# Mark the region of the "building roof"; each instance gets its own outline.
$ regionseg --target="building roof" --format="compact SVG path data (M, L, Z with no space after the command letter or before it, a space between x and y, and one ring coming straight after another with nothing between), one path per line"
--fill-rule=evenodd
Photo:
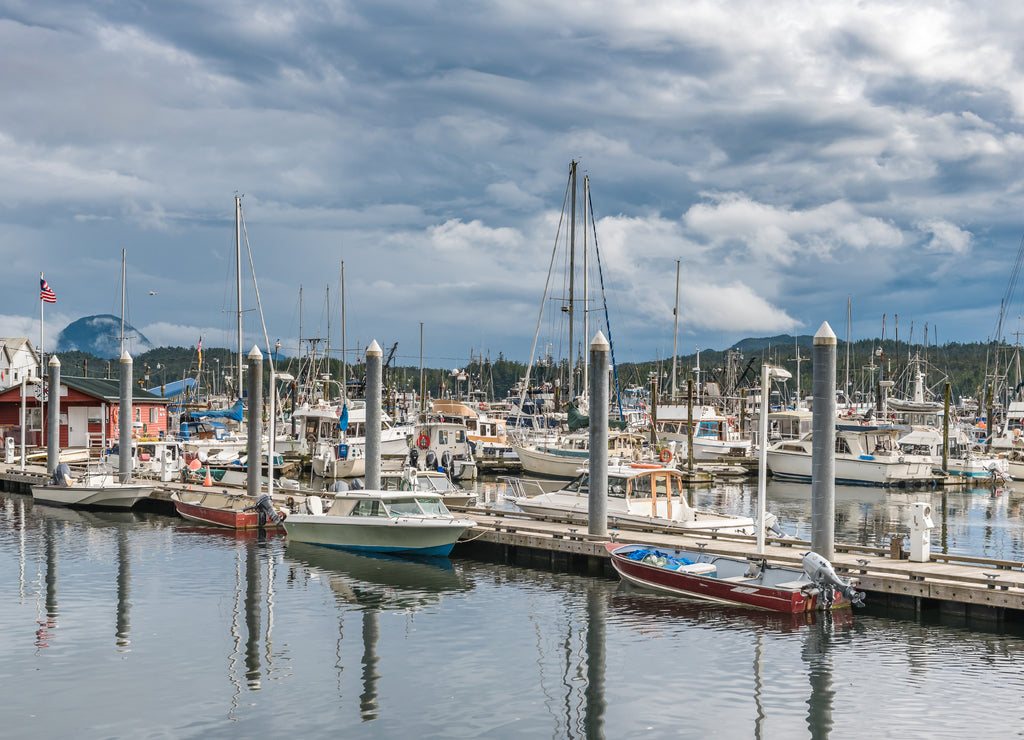
M63 385L89 395L111 402L120 402L120 380L100 378L66 376L62 375L60 379ZM158 396L138 387L132 387L132 403L142 401L168 404L171 399Z

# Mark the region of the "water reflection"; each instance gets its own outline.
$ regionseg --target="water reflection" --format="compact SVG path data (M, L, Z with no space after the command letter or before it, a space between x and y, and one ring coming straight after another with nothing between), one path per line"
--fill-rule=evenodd
M380 709L378 683L381 678L378 649L380 635L379 616L382 611L413 612L438 603L445 593L471 590L472 586L447 558L417 557L398 557L381 554L362 554L290 541L285 554L291 562L289 581L325 580L340 605L359 607L362 620L361 692L359 698L359 714L363 722L379 719ZM345 609L339 615L339 641L336 649L339 678L343 668L341 656L342 622Z

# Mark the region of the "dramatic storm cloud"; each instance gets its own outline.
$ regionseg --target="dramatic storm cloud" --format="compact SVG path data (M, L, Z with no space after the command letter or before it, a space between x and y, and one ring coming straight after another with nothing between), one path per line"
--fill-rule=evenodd
M81 315L120 312L120 259L126 250L129 319L156 344L234 345L234 196L244 194L243 264L250 246L269 337L295 354L298 336L340 336L342 262L347 344L399 343L398 362L413 364L423 324L428 365L456 366L474 349L528 358L559 226L570 160L590 179L602 273L589 288L592 309L606 297L619 360L644 360L672 350L676 263L680 264L679 347L724 347L745 336L814 331L826 319L844 336L847 298L853 300L853 337L878 335L883 312L938 327L940 340L984 340L993 332L1024 228L1024 76L1018 50L1024 10L1008 3L830 2L410 2L52 2L0 1L0 292L0 335L38 337L38 273L43 270L59 301L46 312L47 338ZM245 346L265 343L256 312L245 312ZM247 274L243 308L257 303ZM548 298L564 298L559 276ZM1007 312L1023 311L1011 295Z

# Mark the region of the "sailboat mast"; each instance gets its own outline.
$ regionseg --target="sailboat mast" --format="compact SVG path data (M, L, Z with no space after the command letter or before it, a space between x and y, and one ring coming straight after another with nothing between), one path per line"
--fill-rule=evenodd
M584 184L583 225L583 288L584 292L583 309L583 326L584 340L589 344L589 307L588 274L587 225L587 218L589 202L589 175L584 175ZM581 393L587 394L589 387L589 351L584 353L584 362L583 383Z
M236 387L238 398L242 398L242 369L243 365L242 354L242 344L243 340L242 329L241 296L241 201L240 196L235 196L236 268L236 296L237 318L237 352Z
M847 317L846 354L845 383L844 391L847 396L848 403L851 402L849 397L851 392L850 385L850 349L851 299L848 295Z
M121 307L120 330L120 353L122 357L125 351L124 340L125 302L125 249L122 250L121 292Z
M347 380L346 353L347 349L345 307L345 289L344 266L344 260L341 263L341 304L342 326L342 341L341 364L342 397L343 403L347 403Z
M330 361L330 337L331 333L330 324L330 290L328 285L326 289L327 332L325 355L326 372L329 377L331 368ZM329 386L329 379L325 384L325 396L329 401L331 396Z
M680 265L680 260L677 260L677 271L676 280L675 303L673 312L674 318L674 331L673 354L671 389L671 402L675 402L676 392L677 360L678 356L677 346L678 336L678 313L679 291Z
M575 397L574 369L575 352L574 335L574 287L575 241L576 201L577 175L577 163L574 159L571 163L571 206L570 229L569 280L568 312L569 318L569 360L568 367L569 375L568 380L569 400Z

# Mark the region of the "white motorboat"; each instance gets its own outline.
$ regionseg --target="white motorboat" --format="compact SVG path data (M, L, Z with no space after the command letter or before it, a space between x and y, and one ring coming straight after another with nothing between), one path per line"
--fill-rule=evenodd
M751 439L742 437L737 418L722 415L710 406L694 406L691 413L685 405L671 404L658 406L656 427L659 440L664 443L676 441L685 451L687 442L691 435L687 430L692 426L693 457L698 460L715 459L726 457L749 457L751 453Z
M361 401L350 401L346 415L343 407L321 405L301 410L297 413L304 421L305 438L312 455L311 462L313 472L316 476L332 479L358 477L365 475L366 414L365 403ZM401 426L393 428L387 418L382 418L380 448L382 457L405 457L412 428ZM341 430L339 423L346 427Z
M476 480L478 469L469 440L467 426L462 422L432 420L416 424L415 431L414 446L410 447L407 460L410 466L436 470L438 466L454 480Z
M406 467L401 470L381 470L381 488L386 490L431 492L440 494L446 505L459 506L470 506L475 504L477 496L474 492L463 488L449 478L445 473L434 470L420 470L410 467Z
M589 431L579 431L553 438L543 438L538 441L512 445L519 458L525 471L537 475L558 478L574 478L589 464ZM639 461L641 456L638 447L645 440L641 435L625 432L608 432L608 453L610 459L630 461Z
M689 532L709 532L756 534L756 523L752 518L693 508L687 503L684 484L680 471L652 463L633 463L626 465L610 465L608 473L607 513L609 523L625 523L651 525ZM584 472L561 490L529 496L531 486L540 491L539 482L520 479L506 479L515 494L508 499L524 512L539 514L558 514L581 520L587 518L589 511L589 472ZM770 515L766 518L769 528L774 528L775 516Z
M900 449L898 443L902 430L891 426L870 426L837 424L834 463L836 484L894 486L919 485L934 482L933 460L930 456L905 453ZM810 482L812 478L812 432L796 440L784 440L768 448L766 452L767 465L774 477Z
M289 540L337 548L361 551L446 556L460 536L476 523L472 520L456 518L446 507L439 493L412 491L350 490L335 494L324 510L324 500L318 496L311 496L284 520L284 524Z
M45 484L31 486L33 499L39 503L72 507L88 507L118 509L129 509L142 499L151 495L154 489L153 484L131 483L120 483L115 473L104 471L87 472L78 479L70 478L68 466L64 463L60 463L52 479Z

